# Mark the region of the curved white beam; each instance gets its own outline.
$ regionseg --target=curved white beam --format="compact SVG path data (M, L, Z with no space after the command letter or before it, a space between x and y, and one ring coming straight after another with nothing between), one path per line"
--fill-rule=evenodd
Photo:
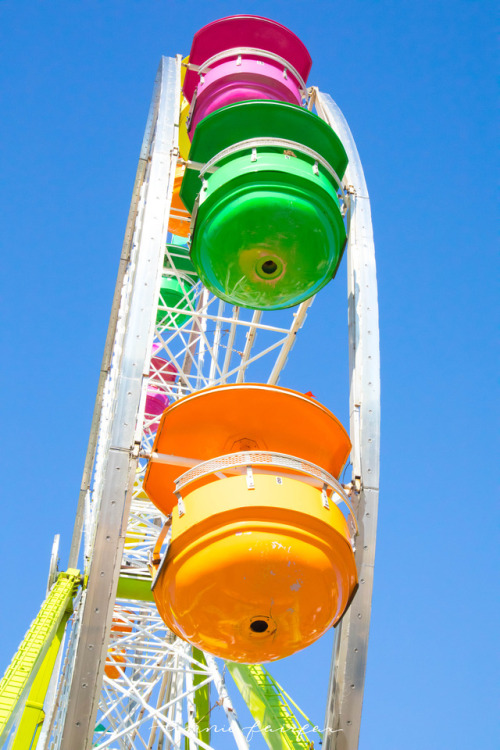
M344 182L349 197L347 250L350 393L350 430L353 447L351 456L353 467L354 497L359 526L359 534L356 540L356 561L360 586L352 603L337 629L330 680L323 746L324 750L354 750L358 747L370 622L376 535L379 484L380 424L380 369L378 304L375 257L370 205L364 174L355 143L344 116L331 97L316 90L316 107L319 115L330 125L340 138L346 150L349 160Z

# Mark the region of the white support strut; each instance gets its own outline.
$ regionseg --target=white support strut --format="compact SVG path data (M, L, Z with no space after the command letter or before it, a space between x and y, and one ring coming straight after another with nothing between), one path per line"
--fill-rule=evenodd
M351 433L354 495L358 494L357 513L359 532L356 542L356 563L358 572L359 588L350 607L336 630L323 743L323 750L357 750L359 739L372 598L379 487L380 427L380 367L378 305L375 256L369 197L363 171L355 143L344 116L331 97L316 90L316 107L319 115L334 129L345 147L349 161L344 180L349 197L347 258L348 264L348 305L350 396L350 429Z
M100 496L96 500L99 522L96 528L79 640L76 650L71 686L64 723L60 730L60 750L85 750L92 747L99 692L103 677L109 632L124 543L124 524L128 518L135 467L133 456L136 423L143 382L143 371L150 339L151 321L155 312L159 282L158 273L163 261L176 160L174 150L177 145L178 129L174 127L180 91L176 82L180 75L180 60L162 58L156 84L159 94L154 97L158 107L157 124L153 135L147 128L145 139L150 139L150 165L147 182L143 184L142 220L137 222L133 244L142 250L131 257L129 290L123 289L115 347L115 389L113 415L108 426L109 436L106 442Z

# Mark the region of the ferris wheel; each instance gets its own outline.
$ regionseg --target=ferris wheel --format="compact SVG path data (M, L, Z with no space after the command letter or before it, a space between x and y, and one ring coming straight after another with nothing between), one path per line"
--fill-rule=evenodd
M322 748L348 750L358 747L372 593L378 498L380 392L377 290L369 198L357 149L345 119L331 97L306 83L312 61L301 40L280 24L256 16L235 16L211 23L196 33L189 57L161 58L141 150L120 263L79 499L68 569L57 572L57 543L52 556L47 598L0 685L0 732L8 747L65 750L93 748L258 748L239 721L236 703L245 702L261 732L258 740L272 748ZM346 247L348 280L349 430L315 396L288 389L283 371L298 336L307 336L307 314L316 294L341 294L334 277ZM272 663L311 644L333 626L337 627L322 734L306 731L302 714L293 701L293 684L281 686L272 675ZM348 482L340 477L349 456L353 472ZM224 726L223 737L212 729Z

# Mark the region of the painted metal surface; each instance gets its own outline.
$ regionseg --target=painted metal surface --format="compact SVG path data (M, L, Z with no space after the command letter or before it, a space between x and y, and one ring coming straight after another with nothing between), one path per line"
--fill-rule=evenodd
M358 747L366 667L373 584L379 486L380 428L380 367L378 305L375 256L369 197L363 171L355 143L344 116L330 96L316 91L316 105L318 112L339 134L347 151L349 162L344 181L349 194L348 229L348 296L350 387L350 432L353 445L352 455L354 491L359 527L356 556L360 586L352 603L336 632L328 699L323 746L325 750L354 750Z
M279 23L263 17L247 15L237 15L216 20L197 31L194 37L190 53L190 62L193 67L186 74L183 90L186 97L191 103L199 86L199 75L228 58L236 58L236 63L242 63L241 56L259 57L262 62L270 59L262 54L266 52L277 57L276 63L282 78L286 79L285 71L293 73L297 95L300 95L299 88L305 89L305 84L312 65L311 57L301 40L291 31ZM241 87L251 86L252 80L245 81L246 76L238 75ZM254 97L246 95L242 98L249 99Z
M328 498L342 490L330 472L338 478L351 448L347 434L333 414L316 400L286 388L259 384L232 384L205 389L177 401L162 416L143 486L151 499L164 513L172 513L170 545L152 586L158 610L169 628L187 641L218 656L238 662L255 663L283 658L315 641L340 618L357 584L350 529L343 513ZM177 479L179 456L170 463L157 461L159 452L175 448L196 462L209 457ZM220 456L221 450L230 448L237 452Z
M183 94L181 93L179 126L179 153L182 159L188 159L191 142L187 130L187 126L190 108L190 104ZM183 85L189 61L189 55L182 60L181 77L181 90Z
M38 716L29 716L32 708L37 714L37 704L40 700L40 694L44 695L49 683L53 665L56 658L59 644L68 618L72 611L72 600L81 581L80 571L70 569L59 574L46 599L17 651L0 684L0 746L5 742L17 717L27 701L27 712L24 723L21 719L20 730L24 741L29 733L32 740L32 730L38 722Z
M85 520L85 509L88 502L101 424L105 416L103 406L106 396L105 391L109 381L123 291L127 283L127 272L131 261L134 235L143 184L148 164L148 159L154 125L157 117L160 92L160 73L158 71L148 116L132 193L132 197L126 227L118 269L110 316L100 371L81 483L68 563L69 567L75 567L78 563Z
M211 706L210 702L211 692L211 683L206 683L202 685L204 675L197 670L197 664L207 665L206 658L201 650L193 648L193 689L194 695L193 702L193 719L198 733L198 737L208 743L210 742L211 730L211 721L210 714Z
M293 709L293 704L283 690L266 669L260 665L251 665L237 664L228 662L227 667L259 728L266 743L271 750L311 750L314 744L309 736L304 730L304 722L297 717ZM312 725L307 718L302 714L308 723Z
M257 310L276 310L296 305L315 294L333 278L340 263L346 238L342 212L337 194L338 182L345 170L347 158L339 138L319 117L305 109L281 102L260 100L237 103L216 111L201 122L194 136L187 169L181 189L181 197L193 216L192 222L191 257L202 281L209 290L226 302Z
M169 232L185 239L189 236L191 217L180 198L180 191L185 170L184 165L178 165L176 168L174 183L168 227Z
M178 273L167 271L162 276L156 316L156 322L170 328L178 328L188 323L191 318L190 312L194 309L193 305L195 293L191 278L182 276Z
M171 405L162 417L153 445L153 453L164 455L180 455L199 462L209 460L231 451L267 450L296 456L319 465L333 476L338 477L349 455L351 445L347 433L333 413L319 402L293 390L259 383L234 383L210 387L189 395ZM145 472L144 487L152 502L166 514L171 513L177 502L174 492L174 481L179 476L178 462L159 461L154 455ZM289 425L301 425L299 430L291 430Z
M235 104L213 113L204 120L193 139L188 166L183 181L180 194L183 201L188 210L192 211L200 188L198 174L200 167L196 164L207 165L218 155L224 154L225 149L237 150L242 142L247 149L252 147L244 142L250 139L283 139L300 147L300 144L323 157L341 179L347 166L347 156L341 140L336 133L312 112L283 102L255 101ZM328 178L336 192L337 185L328 172ZM258 163L254 165L258 169Z
M345 230L335 191L323 174L313 172L312 164L293 151L293 159L286 153L267 153L257 149L258 170L250 152L237 156L207 179L203 200L198 209L192 243L192 257L201 279L207 288L224 301L253 309L276 310L297 305L315 294L334 277L340 262L345 241Z
M279 470L264 474L253 466L246 474L221 479L213 476L185 494L184 512L173 511L170 544L165 561L155 582L154 594L160 614L171 630L195 645L223 658L246 663L261 663L283 658L310 645L341 617L356 584L356 572L348 525L340 509L334 504L322 503L322 489L300 481L300 473L294 478L282 476Z
M142 251L132 256L129 269L130 283L129 295L123 294L114 348L116 375L113 417L109 425L109 443L105 446L101 496L94 499L99 518L92 547L88 585L81 618L80 636L74 659L74 668L64 724L60 729L60 747L65 750L91 747L98 706L99 689L102 681L113 608L121 563L135 470L136 428L143 383L143 375L153 332L152 319L155 314L167 235L167 227L176 161L173 150L177 144L176 114L180 95L180 60L164 59L160 63L158 114L150 155L148 178L143 187L143 210L135 234L135 241Z
M41 665L37 672L25 703L21 719L16 727L14 739L8 750L35 750L41 738L42 727L46 718L45 708L47 703L50 712L50 704L49 689L63 639L69 614L67 618L66 614L62 619L55 633L51 639L49 647Z
M235 56L234 60L221 62L215 68L211 69L203 76L203 80L198 84L196 98L196 106L191 121L190 132L192 136L198 123L212 112L224 106L240 101L269 99L275 101L286 101L299 105L303 102L299 86L292 77L284 79L282 66L272 64L272 61L251 59L239 59Z

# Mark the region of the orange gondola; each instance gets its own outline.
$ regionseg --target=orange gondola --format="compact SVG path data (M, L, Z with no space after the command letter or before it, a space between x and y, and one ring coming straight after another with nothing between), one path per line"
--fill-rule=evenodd
M277 386L239 384L214 387L189 395L169 407L162 416L143 486L151 499L164 513L172 513L171 543L154 582L153 592L161 617L174 632L200 648L233 661L253 663L280 659L312 643L341 617L350 600L357 581L349 524L334 500L341 489L337 479L350 452L350 441L343 427L330 411L313 399ZM193 465L184 475L181 465Z

